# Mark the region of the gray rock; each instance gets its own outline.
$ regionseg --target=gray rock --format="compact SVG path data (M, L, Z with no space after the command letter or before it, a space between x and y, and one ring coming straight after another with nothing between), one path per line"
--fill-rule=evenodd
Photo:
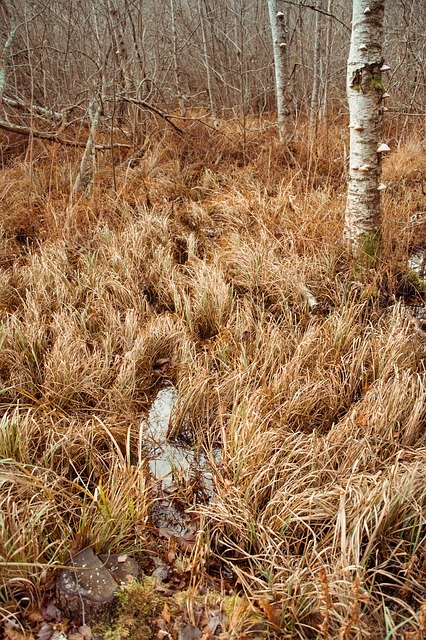
M115 593L119 587L106 566L94 553L92 549L88 548L73 556L72 563L76 569L66 569L61 571L58 577L56 588L58 606L65 615L72 620L83 620L87 623L98 620L110 610L113 604Z
M178 640L196 640L202 636L203 635L201 631L197 628L190 624L189 624L179 631L178 636Z
M139 566L134 558L127 556L121 556L117 554L102 554L98 557L110 572L115 581L119 584L128 584L132 579L136 580L139 578L140 574Z

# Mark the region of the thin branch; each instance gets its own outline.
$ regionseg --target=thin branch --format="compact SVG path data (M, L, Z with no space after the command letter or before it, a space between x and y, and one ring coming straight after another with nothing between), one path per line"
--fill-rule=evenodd
M3 95L2 99L4 103L8 106L31 112L32 111L37 114L45 118L54 119L63 119L65 115L61 112L59 112L34 104L31 106L27 105L24 101L17 99L13 99Z
M336 15L323 10L319 8L314 5L302 4L295 2L291 0L282 0L287 4L301 8L307 8L322 14L333 19L346 29L351 34L351 29L346 23L339 19Z
M151 111L163 119L179 133L183 134L183 130L179 127L171 120L172 116L155 107L149 103L143 100L138 99L127 96L119 95L118 99L128 103L143 107L150 111ZM104 100L112 101L112 98L104 98Z
M29 127L14 124L4 120L0 120L0 129L21 135L28 136L32 136L35 138L42 139L68 146L81 148L85 148L88 143L61 138L58 133L46 132L35 130ZM114 143L114 148L132 149L134 145L119 143ZM94 147L95 150L108 150L111 148L111 144L99 144Z

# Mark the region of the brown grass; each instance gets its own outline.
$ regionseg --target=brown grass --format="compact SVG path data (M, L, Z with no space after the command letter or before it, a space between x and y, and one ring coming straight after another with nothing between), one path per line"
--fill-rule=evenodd
M168 133L150 144L140 162L116 165L117 192L112 189L110 156L100 153L93 191L72 202L69 193L78 164L78 152L38 144L31 167L21 156L1 170L0 275L0 519L1 606L17 614L22 593L36 601L44 596L46 571L64 563L69 552L91 543L96 550L137 552L151 547L157 538L148 518L153 493L140 430L154 393L166 382L155 373L156 361L169 360L168 382L177 388L179 400L172 431L203 445L209 453L216 442L223 454L215 474L216 494L211 504L192 506L204 522L190 565L193 582L201 588L209 579L209 566L226 565L234 574L233 588L246 598L228 615L230 637L241 637L253 627L253 607L270 625L263 637L308 638L420 638L424 629L426 468L425 338L411 324L404 309L408 300L423 304L423 287L405 268L412 241L407 221L414 212L426 209L421 183L425 176L425 153L416 140L408 140L390 154L383 171L389 188L384 200L384 248L375 265L359 266L348 260L341 239L345 192L343 154L345 138L339 127L320 132L314 153L305 140L302 126L289 150L283 150L268 127L261 131L253 121L244 158L238 133L228 123L221 134L193 124L182 139ZM320 303L319 313L311 313L304 294L306 286Z

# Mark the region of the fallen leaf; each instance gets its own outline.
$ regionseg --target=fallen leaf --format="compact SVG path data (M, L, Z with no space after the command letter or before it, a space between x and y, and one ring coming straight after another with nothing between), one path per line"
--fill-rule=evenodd
M167 560L169 564L173 564L175 560L176 556L176 552L173 550L169 550L167 553Z
M213 635L215 634L218 628L222 621L222 619L219 615L215 615L213 616L212 616L208 623L206 629L205 627L204 632L208 631Z
M164 605L164 607L162 612L162 616L167 623L170 624L171 621L170 610L166 602Z
M152 572L152 576L161 582L163 582L167 581L170 575L170 571L168 566L164 563L160 561L157 566L156 569Z
M51 602L48 605L42 609L43 619L49 622L58 622L62 619L62 614L60 610Z
M93 636L92 632L90 627L86 625L81 625L78 630L79 632L82 636L84 640L91 640Z
M54 629L51 623L43 622L41 625L37 635L38 640L50 640L52 637L54 633Z
M10 640L34 640L34 636L31 634L24 633L17 629L12 623L8 622L4 628L4 637Z
M259 601L260 608L263 610L268 621L278 627L280 626L281 616L282 612L282 608L279 606L274 606L269 603L265 598Z
M40 610L34 610L27 613L26 614L26 619L31 622L35 623L40 622L44 622L45 618Z

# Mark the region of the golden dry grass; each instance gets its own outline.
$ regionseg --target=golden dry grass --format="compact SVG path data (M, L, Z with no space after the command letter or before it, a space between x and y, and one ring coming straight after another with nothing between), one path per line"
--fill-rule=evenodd
M91 543L96 550L143 552L158 540L148 517L153 496L140 427L156 391L166 382L155 371L156 361L169 360L168 381L177 388L179 401L172 429L210 451L216 443L222 448L221 462L216 464L216 494L208 505L186 505L200 515L202 526L188 566L195 590L208 583L209 567L224 565L234 573L233 588L246 597L229 616L229 638L243 638L253 624L252 607L270 624L258 637L307 638L424 638L426 463L425 335L415 331L403 308L408 297L423 305L422 287L405 269L412 239L407 225L411 214L426 207L420 179L425 177L425 151L412 139L391 154L384 169L389 189L384 201L384 248L375 265L356 266L347 258L341 239L345 193L342 136L338 127L320 135L315 153L303 139L303 127L288 152L278 145L271 130L256 131L254 122L243 157L240 138L229 123L220 134L193 124L182 139L168 134L150 144L140 162L115 166L117 190L112 189L110 157L100 154L93 191L72 202L69 193L78 164L78 152L38 144L32 166L19 156L1 171L0 257L0 504L0 559L2 607L18 615L21 593L37 601L46 589L46 569L66 563L69 552ZM306 286L321 305L313 314L306 300Z

